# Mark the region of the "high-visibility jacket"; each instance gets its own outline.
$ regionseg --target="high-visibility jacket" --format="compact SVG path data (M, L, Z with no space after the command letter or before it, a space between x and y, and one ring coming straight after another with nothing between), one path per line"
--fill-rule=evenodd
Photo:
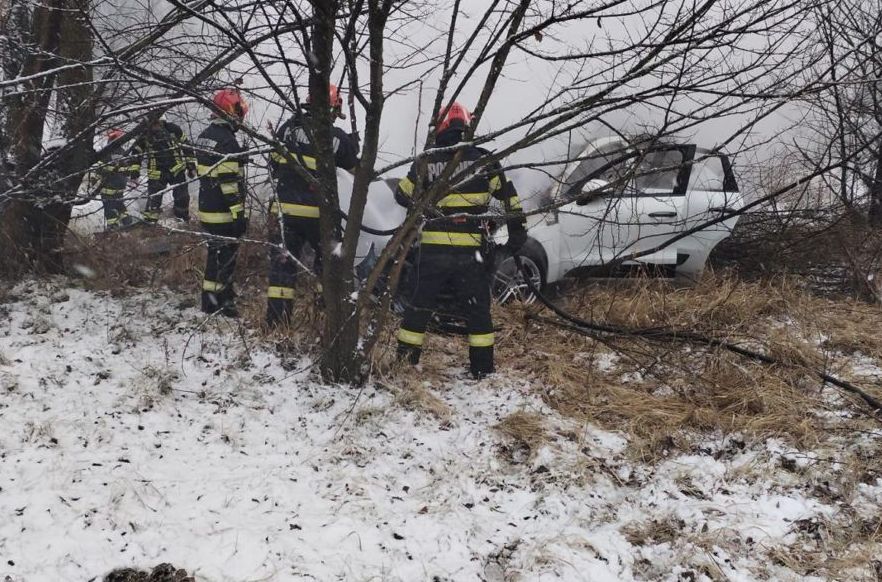
M244 168L248 161L247 154L236 138L234 127L227 120L213 119L209 125L199 136L195 143L197 170L200 180L199 203L199 216L201 222L211 224L231 223L244 211L245 189Z
M276 215L280 213L285 216L319 218L319 199L305 178L292 166L296 163L314 175L317 168L316 151L309 137L307 129L309 116L308 112L294 115L277 129L275 138L283 144L293 161L278 151L271 154L271 171L277 182L277 199L271 207L271 212ZM350 171L354 169L358 162L358 145L355 139L340 128L334 127L333 144L336 166Z
M188 166L195 163L194 153L190 144L181 127L173 123L161 120L158 126L148 129L135 143L129 153L131 161L128 170L130 174L139 174L143 157L147 158L147 175L149 180L160 180L163 173L176 176Z
M442 151L427 154L421 191L425 192L439 178L458 151L462 152L457 166L450 175L450 180L457 186L446 191L434 205L441 214L450 218L434 218L429 221L422 232L420 241L424 248L473 250L482 245L486 231L481 221L465 218L463 214L486 214L492 197L503 202L507 213L521 211L522 207L516 191L510 186L499 163L491 163L478 170L481 159L491 154L488 150L471 145L455 151ZM417 188L419 165L416 161L411 167L407 176L400 181L395 193L396 200L403 206L410 206ZM439 135L436 140L436 147L448 147L460 142L462 133L460 129L451 129ZM510 228L523 228L524 218L508 219ZM462 181L462 174L468 175L471 166L476 169L466 181Z

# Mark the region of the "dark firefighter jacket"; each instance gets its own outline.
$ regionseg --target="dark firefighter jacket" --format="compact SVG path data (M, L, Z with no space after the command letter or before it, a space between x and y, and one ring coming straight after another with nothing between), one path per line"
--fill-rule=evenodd
M106 156L104 160L97 162L92 171L94 177L90 177L90 181L97 184L97 190L99 194L113 196L119 194L125 190L127 182L128 166L127 156L118 148Z
M249 161L244 149L238 142L233 128L226 120L214 119L200 135L195 143L197 170L200 179L199 210L200 221L209 224L220 224L234 222L235 218L243 212L245 196L244 166Z
M137 175L140 171L142 160L146 155L147 161L147 175L149 180L160 180L163 173L175 176L194 162L193 151L181 127L173 123L161 120L158 127L149 128L135 143L129 153L131 162L127 171L133 175Z
M507 180L500 165L495 162L484 167L463 183L461 178L457 180L456 175L468 174L468 169L490 154L488 150L475 146L467 146L459 150L430 153L426 160L425 174L420 191L425 192L441 176L448 164L456 155L457 151L462 152L458 166L449 177L458 185L442 195L434 205L444 218L430 218L423 230L420 241L424 249L473 250L482 245L486 231L482 221L466 218L463 214L481 215L488 212L491 197L503 202L506 213L519 212L522 208L517 193ZM416 161L411 167L407 176L400 181L395 193L396 200L403 206L411 206L414 194L417 190L418 166ZM436 147L449 147L461 141L462 130L452 129L439 135L436 140ZM525 221L522 217L508 220L509 229L523 229Z
M313 174L317 168L316 151L305 128L308 121L308 111L294 116L280 126L276 133L276 139L283 143L293 161L278 152L273 152L271 158L271 170L277 181L277 191L278 201L273 204L271 211L274 215L280 213L287 216L315 218L319 217L319 199L305 178L292 166L296 163ZM333 144L335 155L335 165L351 172L358 163L358 143L340 128L334 127Z

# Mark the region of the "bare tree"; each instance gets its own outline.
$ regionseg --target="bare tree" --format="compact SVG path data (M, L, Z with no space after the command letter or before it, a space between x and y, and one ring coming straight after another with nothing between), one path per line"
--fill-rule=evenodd
M561 166L573 160L574 144L584 140L586 129L601 124L651 144L691 135L710 122L726 128L715 135L713 151L745 149L757 125L787 104L813 98L838 83L842 57L832 57L814 33L815 15L832 9L828 0L805 3L785 0L706 0L689 5L665 0L648 4L616 0L565 3L549 0L497 0L434 2L394 0L291 0L254 3L235 0L172 1L174 8L162 17L141 20L135 15L123 22L88 26L99 57L81 52L61 61L57 37L46 34L40 49L30 52L18 70L11 102L32 104L33 118L15 113L17 135L37 145L53 80L75 64L92 71L92 84L86 76L66 82L71 88L88 85L99 111L85 114L70 134L90 143L93 129L122 121L138 122L128 133L134 137L150 117L177 105L194 104L210 109L210 92L241 77L259 115L243 128L254 155L291 155L261 126L293 112L308 92L315 112L308 130L319 152L317 172L301 172L320 196L325 316L320 366L326 379L361 383L370 373L371 354L380 337L404 258L422 225L434 218L433 207L451 188L500 161L509 170L531 169L554 180ZM463 167L456 156L432 187L414 192L414 203L362 284L353 276L371 183L383 177L401 176L411 164L422 165L421 148L386 143L389 133L424 137L423 150L431 150L434 143L433 113L457 99L470 103L475 117L464 142L493 148L489 157ZM360 138L362 149L351 192L338 192L327 89L330 82L346 86L351 130ZM855 160L854 152L826 163L818 162L805 175L824 176ZM17 172L15 191L38 161L32 146ZM551 213L564 202L552 199L533 206L528 215ZM53 15L51 2L33 13L35 22ZM798 180L769 194L770 201L804 183ZM539 160L531 157L542 146L558 152ZM654 251L644 248L616 258L618 262ZM105 106L112 94L124 96L114 109ZM544 79L528 77L539 67L549 73ZM64 175L75 177L84 167L79 162ZM136 41L120 43L126 32L136 32ZM512 105L511 86L523 88ZM189 43L186 55L171 40ZM15 220L8 209L2 219ZM148 5L139 14L154 14Z
M807 120L806 143L799 148L809 165L822 160L850 160L827 178L828 187L845 207L856 210L862 209L875 225L882 219L882 147L878 135L882 122L882 94L879 87L879 80L882 73L882 18L876 5L862 0L851 0L816 8L814 17L817 23L818 42L826 54L824 65L829 71L828 84L808 100L810 108Z

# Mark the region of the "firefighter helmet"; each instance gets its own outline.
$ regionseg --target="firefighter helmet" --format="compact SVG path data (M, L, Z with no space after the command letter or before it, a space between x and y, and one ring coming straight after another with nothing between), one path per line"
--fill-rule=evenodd
M328 88L329 94L329 102L330 106L334 109L342 109L343 103L342 96L337 86L333 84L329 84ZM311 104L311 95L307 95L306 104Z
M122 129L116 128L112 128L107 131L106 137L108 142L114 141L125 135L125 133Z
M463 106L457 102L453 102L449 107L441 109L436 117L436 132L439 134L449 129L456 129L465 130L471 122L471 113Z
M237 88L226 88L220 90L214 95L213 100L214 105L228 115L239 119L243 119L249 110L248 103Z

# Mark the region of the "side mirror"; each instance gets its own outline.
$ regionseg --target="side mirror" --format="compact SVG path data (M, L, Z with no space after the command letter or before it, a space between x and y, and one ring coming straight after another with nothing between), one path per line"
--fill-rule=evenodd
M577 198L576 203L579 206L583 206L599 198L610 193L608 188L609 182L599 179L593 179L585 182L582 187L580 196Z

